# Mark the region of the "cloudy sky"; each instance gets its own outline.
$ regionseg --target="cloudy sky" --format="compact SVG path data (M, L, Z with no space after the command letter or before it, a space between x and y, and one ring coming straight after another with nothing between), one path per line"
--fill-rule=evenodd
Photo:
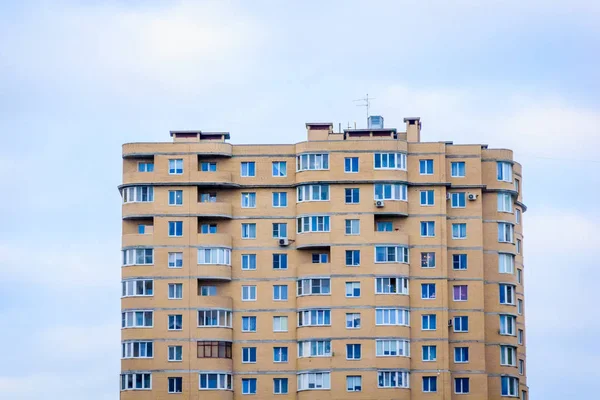
M230 130L233 144L304 141L306 121L365 124L364 110L352 102L367 93L374 98L371 112L385 116L386 125L401 128L404 116L421 116L424 141L452 140L456 143L482 143L515 149L515 158L524 165L525 232L528 375L532 399L596 398L600 372L598 290L599 273L600 179L600 2L590 0L546 1L274 1L215 2L134 0L112 1L0 1L0 292L0 341L5 344L0 365L0 397L8 399L114 400L118 395L119 351L120 213L121 143L136 141L167 141L169 129Z

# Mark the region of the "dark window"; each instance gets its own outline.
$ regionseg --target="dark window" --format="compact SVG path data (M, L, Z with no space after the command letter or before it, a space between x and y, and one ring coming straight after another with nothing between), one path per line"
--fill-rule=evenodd
M232 358L232 343L223 341L198 341L197 358Z

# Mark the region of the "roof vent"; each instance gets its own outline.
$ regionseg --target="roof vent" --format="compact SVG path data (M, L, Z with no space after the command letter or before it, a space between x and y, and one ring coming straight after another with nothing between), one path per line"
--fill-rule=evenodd
M368 128L371 129L383 129L384 127L384 118L381 116L369 116L368 119Z

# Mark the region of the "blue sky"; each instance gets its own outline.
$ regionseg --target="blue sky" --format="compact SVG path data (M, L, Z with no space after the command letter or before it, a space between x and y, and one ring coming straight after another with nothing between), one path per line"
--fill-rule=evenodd
M385 116L386 125L401 128L404 116L421 116L424 141L442 140L514 148L516 159L524 165L524 199L530 210L524 215L528 371L531 399L593 398L597 392L600 325L597 297L600 209L600 113L600 3L592 1L370 1L289 2L81 1L1 1L0 12L0 215L0 341L6 344L0 369L0 397L14 399L115 399L118 395L119 351L120 213L121 143L136 141L168 141L171 129L230 130L233 144L304 141L306 121L365 124L364 110L351 101L370 93L373 113Z

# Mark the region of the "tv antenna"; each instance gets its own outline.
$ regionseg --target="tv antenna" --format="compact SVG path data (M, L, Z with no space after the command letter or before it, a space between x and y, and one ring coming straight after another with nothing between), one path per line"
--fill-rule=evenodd
M358 104L355 106L364 107L366 108L367 119L369 118L370 114L370 101L375 99L376 98L369 97L368 92L365 97L358 99L352 101L357 102L361 102L361 104Z

